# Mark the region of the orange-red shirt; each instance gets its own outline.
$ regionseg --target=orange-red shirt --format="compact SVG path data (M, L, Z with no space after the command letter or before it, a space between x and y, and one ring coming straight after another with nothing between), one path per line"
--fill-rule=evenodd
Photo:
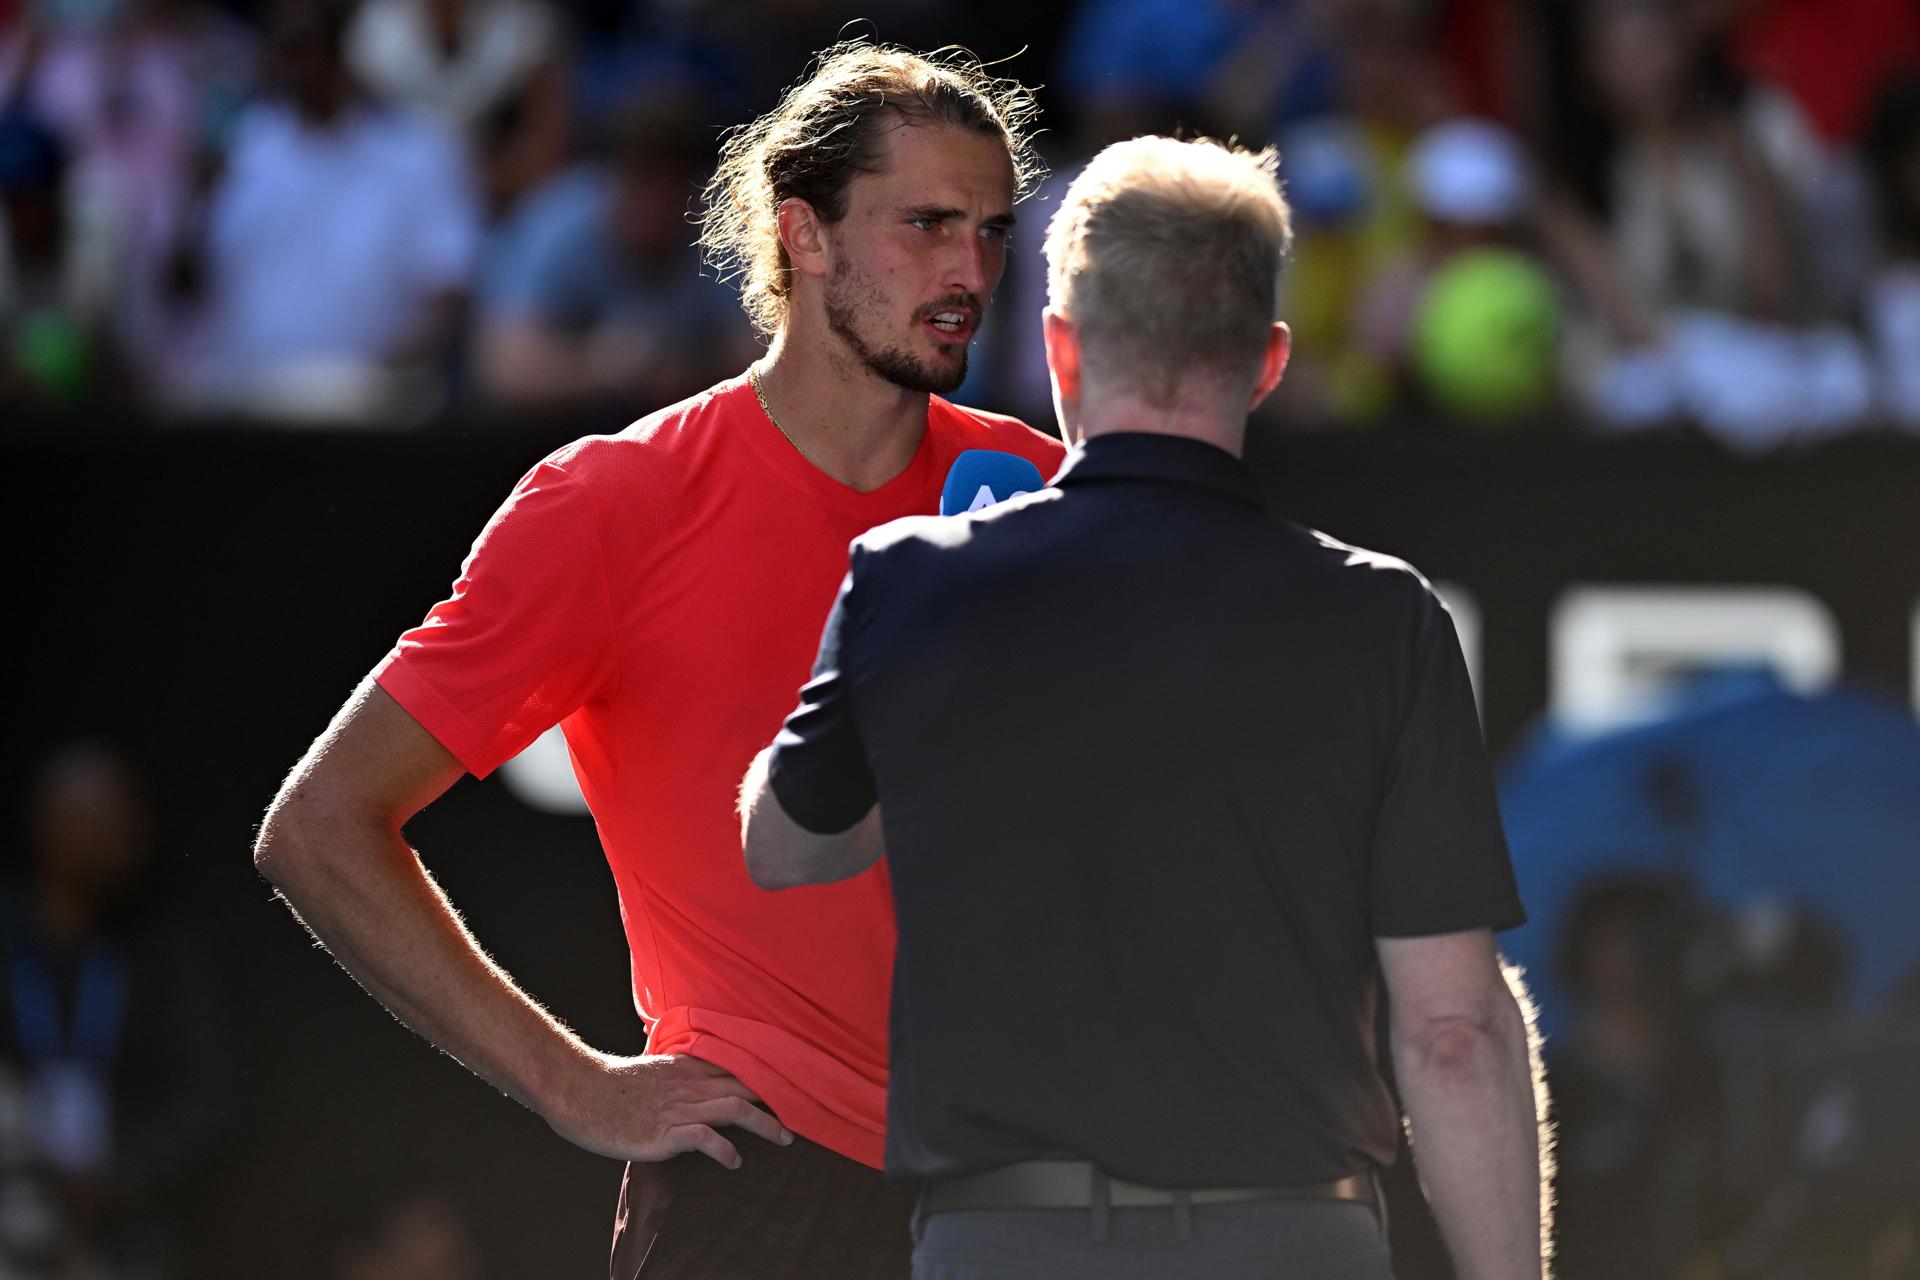
M752 756L772 739L807 675L854 536L897 516L935 512L946 473L961 450L986 447L1024 455L1050 476L1064 456L1060 444L1017 421L931 399L926 433L906 470L878 490L861 494L826 475L802 457L763 413L743 376L610 435L576 441L532 469L478 537L450 594L376 668L375 680L477 776L484 776L559 721L613 872L631 953L636 1006L650 1027L649 1052L693 1054L736 1074L794 1131L872 1167L881 1165L894 924L885 863L848 882L771 894L755 889L744 872L735 807L737 787Z

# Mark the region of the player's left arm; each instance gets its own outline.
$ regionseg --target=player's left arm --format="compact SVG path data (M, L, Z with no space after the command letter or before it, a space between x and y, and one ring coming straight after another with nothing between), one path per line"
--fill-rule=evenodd
M772 890L848 879L872 866L884 852L879 807L873 806L852 826L840 832L819 833L806 828L789 815L769 783L769 764L776 748L769 746L754 757L743 782L740 795L743 849L749 875L760 888Z

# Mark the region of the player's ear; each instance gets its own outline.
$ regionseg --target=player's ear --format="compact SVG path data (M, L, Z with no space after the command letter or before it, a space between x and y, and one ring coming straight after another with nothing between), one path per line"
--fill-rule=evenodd
M1069 401L1078 401L1082 394L1082 350L1078 330L1063 310L1049 306L1043 313L1043 334L1048 367L1059 396Z
M1261 370L1248 406L1249 412L1260 403L1277 387L1283 376L1290 354L1290 329L1284 322L1275 321L1271 326Z
M780 203L776 212L780 239L792 268L797 273L818 277L826 276L830 268L828 239L825 225L810 202L797 198L788 198Z

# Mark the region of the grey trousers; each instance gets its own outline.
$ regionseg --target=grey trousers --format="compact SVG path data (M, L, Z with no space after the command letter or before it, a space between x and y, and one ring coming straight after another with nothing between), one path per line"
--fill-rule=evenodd
M1172 1208L1108 1209L1103 1233L1092 1209L1003 1209L955 1211L915 1217L912 1280L1246 1280L1280 1278L1303 1280L1392 1280L1388 1245L1375 1209L1359 1202L1276 1200L1193 1206L1183 1214Z

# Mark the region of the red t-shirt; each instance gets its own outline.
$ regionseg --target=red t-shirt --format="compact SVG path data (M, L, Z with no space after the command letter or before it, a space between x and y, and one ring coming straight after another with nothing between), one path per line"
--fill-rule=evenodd
M533 468L478 537L450 594L375 669L380 685L477 776L484 776L560 721L615 879L630 949L636 1006L650 1027L649 1052L694 1054L737 1075L794 1131L876 1168L883 1159L889 984L896 935L885 864L844 883L768 894L750 884L741 855L735 793L751 757L772 740L807 676L854 537L891 518L936 511L947 470L964 448L1017 452L1050 476L1064 456L1062 445L1014 420L931 399L926 434L908 467L880 489L861 494L826 475L802 457L763 413L743 376L608 436L578 440Z

